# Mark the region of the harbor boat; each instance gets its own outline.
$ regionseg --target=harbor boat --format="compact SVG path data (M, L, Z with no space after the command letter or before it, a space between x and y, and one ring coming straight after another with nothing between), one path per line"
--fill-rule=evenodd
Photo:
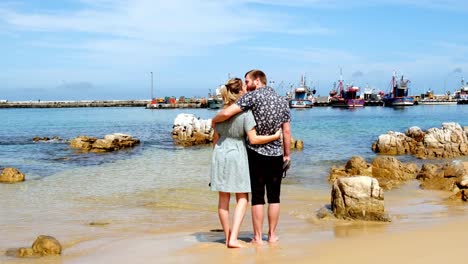
M391 83L391 92L388 93L384 95L383 100L384 102L384 106L390 106L388 107L399 106L413 106L414 104L414 98L409 96L408 95L408 83L411 82L407 79L404 79L403 75L402 75L400 80L398 83L396 72L394 72Z
M314 99L313 94L315 94L315 90L316 89L312 90L306 85L305 77L303 76L302 75L300 85L296 88L294 89L290 99L289 100L289 107L292 108L312 108L314 103Z
M224 106L224 102L220 93L220 88L217 88L214 94L211 93L211 89L208 95L207 103L209 109L219 109L223 107Z
M430 88L425 94L421 94L421 99L417 101L415 101L415 104L422 105L456 105L457 103L457 99L453 98L448 91L445 95L434 95L433 91Z
M368 106L383 106L383 101L382 96L383 98L384 92L382 91L378 91L377 93L376 89L373 89L368 86L366 86L363 93L363 97L365 104L363 105Z
M360 88L351 84L344 88L342 75L340 71L340 79L338 83L338 88L334 87L334 88L330 93L330 104L332 107L355 108L359 108L364 106L364 99L360 98L358 94Z
M456 102L459 104L468 104L468 84L464 82L464 81L463 77L461 81L461 85L460 89L455 91L454 99L458 101Z

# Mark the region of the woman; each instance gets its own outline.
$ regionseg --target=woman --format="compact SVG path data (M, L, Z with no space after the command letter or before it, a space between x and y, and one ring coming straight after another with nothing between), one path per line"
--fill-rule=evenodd
M255 128L256 124L252 113L250 111L240 113L230 119L218 124L215 129L214 141L214 149L212 158L211 181L211 190L219 192L218 213L221 224L223 228L226 239L226 246L229 248L238 248L242 246L238 239L239 229L244 217L248 202L248 193L251 192L248 161L245 138L246 136L251 144L264 144L279 138L281 134L279 130L275 135L263 136L257 136ZM227 107L235 102L246 91L240 78L234 78L229 80L220 91L224 101L224 107ZM229 218L229 209L230 193L235 193L237 202L233 217L232 229L230 231Z

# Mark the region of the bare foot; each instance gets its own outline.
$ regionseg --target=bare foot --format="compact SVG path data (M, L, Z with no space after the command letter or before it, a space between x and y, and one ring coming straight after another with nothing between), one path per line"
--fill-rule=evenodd
M273 237L269 237L268 240L269 243L275 243L279 241L279 238L276 236L271 236Z
M258 240L254 238L254 239L251 240L250 243L256 245L263 245L263 240Z
M232 241L230 241L227 245L228 248L242 248L245 246L243 245L237 240L235 241L230 242Z

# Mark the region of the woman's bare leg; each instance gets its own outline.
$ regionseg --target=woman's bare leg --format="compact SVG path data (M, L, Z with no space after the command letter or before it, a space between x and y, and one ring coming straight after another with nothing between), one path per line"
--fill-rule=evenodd
M236 198L237 202L234 213L233 218L233 222L232 231L230 235L228 245L226 245L230 248L236 248L243 247L241 243L238 240L238 236L240 229L240 227L243 221L245 214L248 202L248 193L236 193Z
M228 245L229 238L230 234L229 221L229 209L230 193L220 192L219 192L218 213L219 218L225 235L226 240L225 241L226 245Z

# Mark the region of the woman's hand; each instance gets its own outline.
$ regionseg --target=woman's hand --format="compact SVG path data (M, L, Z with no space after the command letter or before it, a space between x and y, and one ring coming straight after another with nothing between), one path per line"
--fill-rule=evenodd
M281 137L282 131L280 128L274 135L276 139L279 139Z

